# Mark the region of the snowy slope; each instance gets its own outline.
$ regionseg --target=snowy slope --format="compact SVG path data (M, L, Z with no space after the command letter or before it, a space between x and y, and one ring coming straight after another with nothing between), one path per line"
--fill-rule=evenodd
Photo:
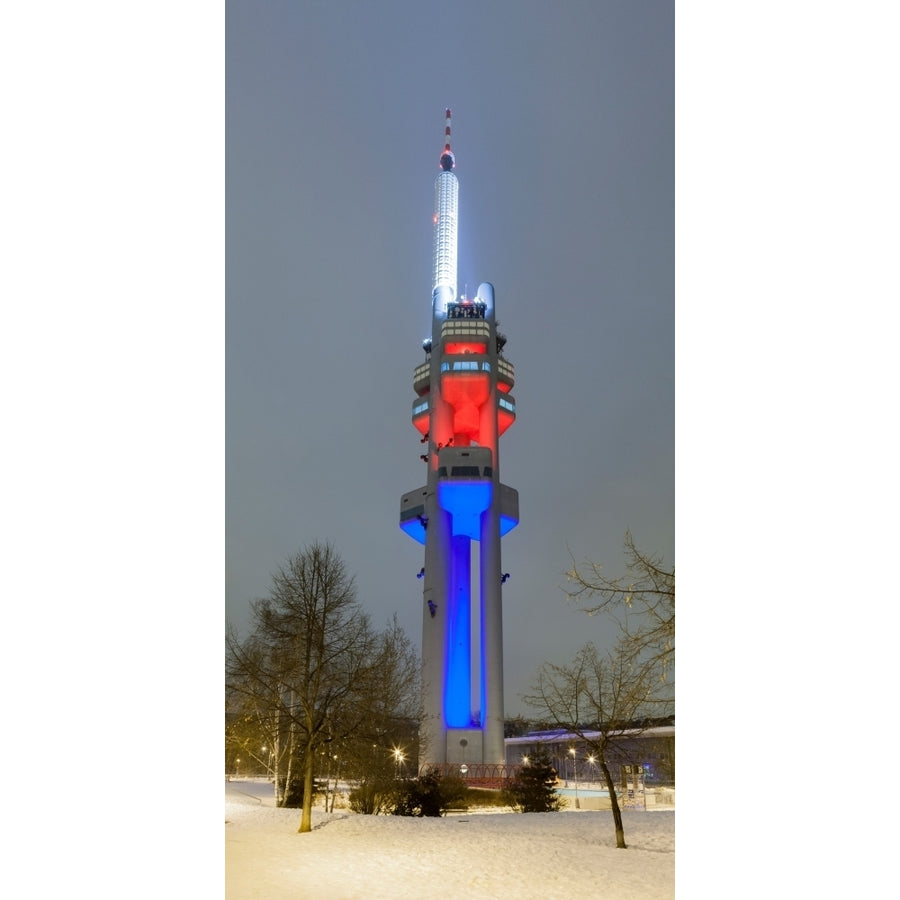
M329 814L314 806L312 834L298 835L300 811L274 808L270 786L231 782L226 784L226 899L233 900L300 898L307 900L353 900L357 898L444 898L542 900L580 896L601 900L667 900L674 897L674 811L624 811L627 850L617 850L610 811L571 811L547 814L481 813L422 819L387 816L360 816L341 809Z

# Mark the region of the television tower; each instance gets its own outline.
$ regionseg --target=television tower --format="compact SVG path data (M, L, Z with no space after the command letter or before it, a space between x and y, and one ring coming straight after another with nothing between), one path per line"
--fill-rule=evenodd
M427 475L426 485L401 496L400 528L425 546L425 565L418 575L424 581L422 659L424 717L420 727L420 765L455 768L464 765L476 776L479 766L496 766L504 763L504 722L501 585L510 577L501 568L500 538L518 524L518 492L499 481L499 437L515 422L514 367L502 354L507 339L497 331L493 285L482 282L473 297L457 296L457 238L458 184L450 142L451 112L447 108L444 143L435 188L431 337L423 342L426 360L413 371L412 425L420 432Z

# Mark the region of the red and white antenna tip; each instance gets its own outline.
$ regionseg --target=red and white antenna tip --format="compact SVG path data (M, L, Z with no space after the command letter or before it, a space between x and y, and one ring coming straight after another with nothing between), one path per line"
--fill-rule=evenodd
M450 171L455 165L455 159L450 149L451 135L451 110L447 107L445 116L446 120L445 133L445 146L440 158L440 166L445 171Z

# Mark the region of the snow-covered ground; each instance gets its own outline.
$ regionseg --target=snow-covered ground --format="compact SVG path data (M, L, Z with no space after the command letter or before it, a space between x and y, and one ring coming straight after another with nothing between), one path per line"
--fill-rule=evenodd
M571 810L549 814L481 813L422 819L388 816L361 816L339 808L327 814L320 805L313 808L313 832L299 835L300 810L275 808L271 785L264 782L226 781L225 806L225 895L228 900L297 900L348 900L385 898L427 900L464 897L468 900L550 900L580 896L600 900L671 900L675 892L675 811L623 811L627 850L616 849L611 811Z

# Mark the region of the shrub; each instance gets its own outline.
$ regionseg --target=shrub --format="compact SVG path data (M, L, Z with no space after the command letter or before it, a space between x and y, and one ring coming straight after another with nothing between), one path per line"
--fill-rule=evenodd
M280 806L287 808L302 808L304 789L304 778L302 773L293 775L288 782L284 776L279 778L278 782L279 792L283 798ZM320 785L314 781L313 792L313 798L320 792Z
M437 772L428 772L417 778L403 782L393 810L394 815L425 817L437 817L443 815L447 809L460 803L466 797L466 784L458 777L443 777Z
M533 812L552 812L561 810L561 798L557 795L555 787L557 774L546 755L538 755L521 768L517 774L509 781L501 793L506 802L516 810L524 813Z
M502 792L496 789L476 788L469 787L462 802L461 808L466 809L492 809L506 809L509 805L508 801L502 796Z
M363 780L349 793L349 805L351 810L356 813L373 815L393 813L398 801L399 787L397 781L390 777L375 777Z

